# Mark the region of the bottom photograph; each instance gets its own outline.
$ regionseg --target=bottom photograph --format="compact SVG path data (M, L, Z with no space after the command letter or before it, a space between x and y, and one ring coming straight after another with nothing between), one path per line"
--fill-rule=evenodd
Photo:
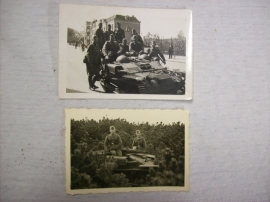
M189 191L189 112L186 110L162 110L108 109L66 109L66 118L65 122L66 128L65 138L66 150L66 189L68 194L106 193L115 192L152 191Z

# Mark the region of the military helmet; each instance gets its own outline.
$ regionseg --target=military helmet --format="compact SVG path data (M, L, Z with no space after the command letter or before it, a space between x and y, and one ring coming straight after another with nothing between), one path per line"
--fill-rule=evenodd
M119 55L121 56L117 57L116 62L121 63L129 63L130 62L129 58L123 55Z
M145 60L150 60L150 58L147 54L143 54L138 57Z

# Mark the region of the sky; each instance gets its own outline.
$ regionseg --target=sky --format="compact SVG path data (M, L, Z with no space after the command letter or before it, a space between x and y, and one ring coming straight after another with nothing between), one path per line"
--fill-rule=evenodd
M95 19L99 19L106 18L110 17L116 14L134 16L141 22L141 31L140 35L143 36L149 32L153 34L157 34L161 37L167 38L176 37L179 31L182 31L186 37L188 33L188 26L190 22L190 16L191 12L190 10L170 9L153 9L139 8L117 7L108 7L94 6L82 5L60 4L60 22L64 22L67 27L72 28L78 31L82 31L85 29L85 25L86 21L91 21Z

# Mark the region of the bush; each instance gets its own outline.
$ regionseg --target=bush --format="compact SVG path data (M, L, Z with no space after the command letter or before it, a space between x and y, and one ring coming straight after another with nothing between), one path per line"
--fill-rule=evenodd
M140 186L183 186L184 182L184 165L185 125L179 122L170 124L158 123L154 124L144 123L131 123L123 119L110 119L103 117L104 118L98 121L85 119L81 120L71 120L71 164L72 168L71 175L71 189L92 188L117 187ZM158 170L150 169L148 175L137 175L133 182L131 182L129 177L123 173L114 173L113 171L117 166L116 162L111 158L107 158L105 154L101 155L96 153L103 150L105 137L109 134L109 127L112 125L116 126L117 132L120 136L124 147L131 147L137 129L141 130L147 144L147 153L155 155L155 159L154 164L159 165Z

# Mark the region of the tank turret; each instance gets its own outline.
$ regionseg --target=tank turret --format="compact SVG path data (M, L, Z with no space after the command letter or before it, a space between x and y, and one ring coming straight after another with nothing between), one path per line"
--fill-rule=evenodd
M150 62L150 58L147 54L143 54L138 57L145 60L149 60Z
M121 63L129 63L130 62L129 58L123 55L122 55L118 57L117 56L116 62Z

